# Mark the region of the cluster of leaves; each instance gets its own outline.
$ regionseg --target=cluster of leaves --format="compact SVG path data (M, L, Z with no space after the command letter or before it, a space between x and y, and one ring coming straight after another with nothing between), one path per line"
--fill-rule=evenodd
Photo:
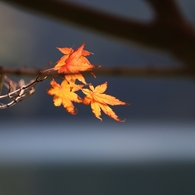
M51 88L47 91L49 95L54 96L53 101L55 106L59 106L63 105L64 107L70 114L74 115L78 112L73 103L73 102L80 103L87 105L91 105L92 111L97 118L101 120L101 110L107 115L119 122L123 122L124 120L119 119L115 112L107 105L129 105L128 103L121 101L113 96L104 94L107 88L107 82L104 83L95 87L91 84L88 84L81 72L89 71L95 76L92 72L93 69L99 67L91 64L86 57L92 53L88 51L84 50L85 43L83 43L78 49L74 50L71 48L57 48L64 54L51 70L56 71L60 74L64 75L63 80L61 84L57 83L53 78L50 84L51 84ZM76 93L80 90L85 95L83 99ZM80 84L76 83L80 81Z

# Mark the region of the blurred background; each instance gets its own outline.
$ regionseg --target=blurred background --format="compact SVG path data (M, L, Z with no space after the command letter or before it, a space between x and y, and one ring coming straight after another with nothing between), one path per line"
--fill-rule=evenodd
M109 76L97 75L96 79L89 75L86 80L97 85L107 81L108 85L107 93L115 96L124 102L129 102L132 106L116 106L112 108L121 119L126 119L125 123L119 123L102 114L103 121L101 123L93 115L89 106L75 104L79 112L76 116L72 116L65 111L63 107L54 107L52 97L46 93L46 89L50 88L49 80L39 83L36 87L36 93L26 100L10 108L0 111L1 122L0 135L0 194L4 195L31 194L41 195L58 194L91 194L95 195L136 194L195 194L194 184L195 178L195 120L195 84L192 78L185 78ZM4 3L0 1L0 66L19 68L25 67L32 68L45 68L50 61L53 65L62 55L55 47L71 47L76 48L86 41L85 49L94 53L89 59L92 64L99 65L103 67L165 67L169 68L180 67L182 63L170 54L160 51L151 50L147 48L97 33L69 23L64 23L46 16ZM122 0L114 2L110 0L75 0L70 2L84 5L128 18L150 22L154 17L153 9L143 0ZM184 1L178 0L177 2L187 20L195 25L195 2L191 0ZM22 78L17 76L11 78L17 81ZM22 77L28 81L31 77Z

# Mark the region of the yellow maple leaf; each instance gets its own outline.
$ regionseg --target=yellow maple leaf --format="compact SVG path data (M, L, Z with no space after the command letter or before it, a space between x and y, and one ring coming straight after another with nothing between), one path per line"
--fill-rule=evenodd
M70 83L65 80L64 79L60 86L60 84L59 84L53 79L50 83L52 87L46 92L49 94L54 96L53 99L54 104L55 106L59 106L62 104L67 111L68 112L71 114L75 115L77 113L77 109L74 106L72 102L82 103L82 99L74 92L79 90L84 86L82 85L77 85L73 83Z
M84 50L85 43L83 43L78 49L74 50L71 48L57 48L64 54L65 54L56 64L53 69L54 70L58 70L58 73L61 73L68 74L64 76L67 80L67 81L71 82L77 79L83 83L86 84L85 77L84 79L83 75L79 72L90 71L97 66L91 64L85 56L87 56L91 54L91 52Z
M94 88L94 86L93 85L89 85L89 87L90 89L83 88L82 91L86 96L84 98L83 103L86 104L91 104L91 108L96 118L100 119L102 122L101 115L101 110L107 115L115 120L119 122L123 122L126 120L123 120L119 119L117 115L115 113L108 105L129 105L128 103L121 101L113 96L105 94L103 93L106 91L107 87L107 82L106 82L101 85L99 85Z

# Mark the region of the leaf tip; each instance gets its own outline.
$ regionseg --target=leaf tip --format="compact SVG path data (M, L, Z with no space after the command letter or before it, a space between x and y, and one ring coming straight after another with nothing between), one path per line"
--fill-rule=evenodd
M112 118L118 122L125 122L126 120L127 119L123 119L123 120L117 117L118 118Z
M127 120L125 119L121 120L118 122L125 122Z

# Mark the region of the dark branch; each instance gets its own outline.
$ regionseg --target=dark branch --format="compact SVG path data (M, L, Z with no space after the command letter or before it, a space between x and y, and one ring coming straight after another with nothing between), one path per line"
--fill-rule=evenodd
M133 68L127 67L119 68L115 67L117 68L99 68L94 70L95 75L102 76L106 75L107 76L126 76L145 77L189 77L193 76L193 74L190 70L183 68L137 68ZM60 75L55 72L41 72L41 70L18 69L9 68L1 68L0 71L0 76L1 74L12 75L16 75L20 76L22 75L34 77L38 75L39 75L40 78L44 78L44 76L53 77L58 76ZM85 76L90 75L85 72L84 71Z
M162 20L162 19L167 22L171 22L170 21L178 24L179 23L183 22L184 23L186 22L182 13L178 6L174 0L146 0L151 6L155 12L156 16L156 20Z
M114 36L123 39L128 40L132 40L131 36L135 37L135 39L143 39L140 41L144 41L148 36L147 34L147 25L143 25L143 23L118 16L109 14L93 8L79 5L64 1L63 2L59 1L45 0L40 1L38 0L31 1L21 0L7 0L3 2L14 4L13 5L17 6L44 14L51 17L59 19L64 22L70 22L75 24L81 27L84 27L88 29L97 31L105 34ZM141 34L139 33L144 31L142 30L146 30L144 34L142 33L143 38L136 34Z
M132 41L145 46L156 49L165 50L170 52L182 61L184 65L188 67L195 75L195 58L194 54L195 48L195 33L193 28L190 24L186 22L173 0L146 0L152 7L157 14L157 18L153 22L147 23L109 14L96 9L70 3L65 1L49 0L36 0L32 1L20 0L4 0L4 2L9 3L44 14L57 18L65 22L70 22L89 29L93 30L125 40Z

